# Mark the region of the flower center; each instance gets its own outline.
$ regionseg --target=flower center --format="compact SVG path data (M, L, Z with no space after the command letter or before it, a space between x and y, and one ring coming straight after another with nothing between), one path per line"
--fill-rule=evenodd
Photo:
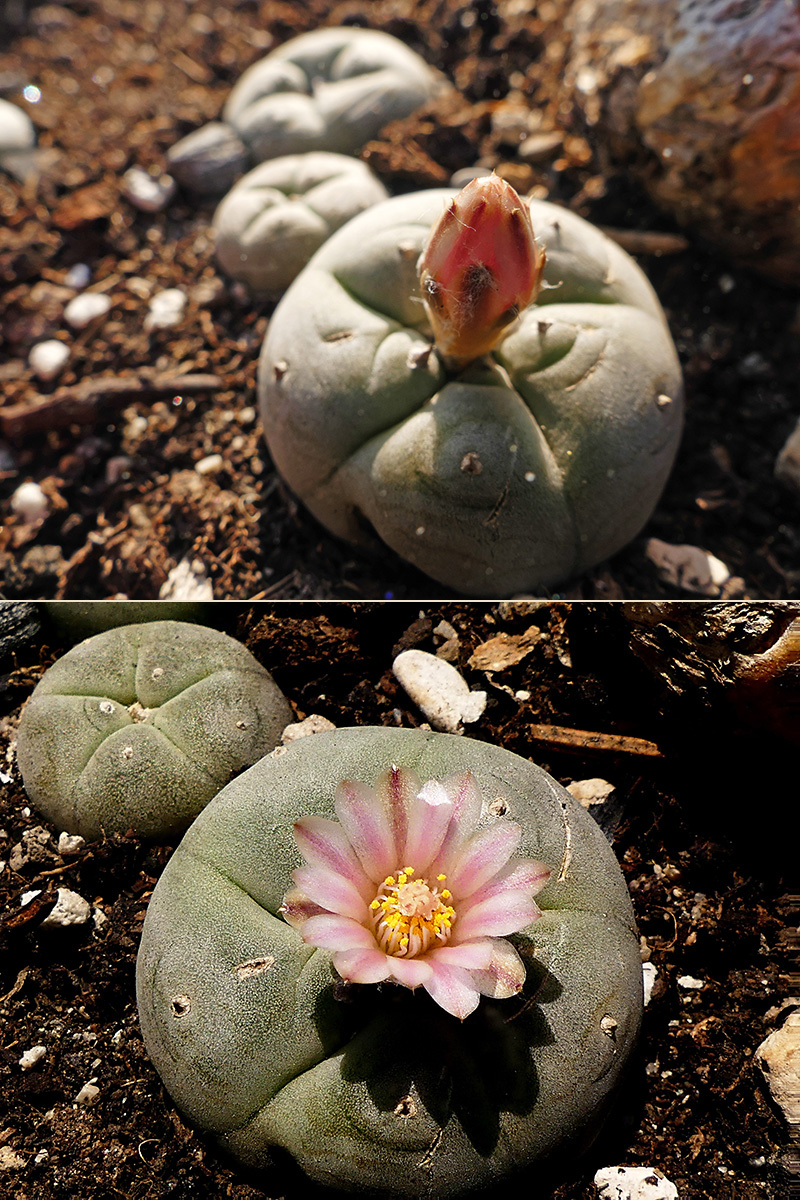
M438 875L433 886L424 878L414 879L414 867L405 867L394 876L389 874L380 886L370 906L374 934L381 949L392 956L412 958L424 954L433 943L444 944L449 940L456 915L455 909L448 903L452 895L445 886L445 875Z

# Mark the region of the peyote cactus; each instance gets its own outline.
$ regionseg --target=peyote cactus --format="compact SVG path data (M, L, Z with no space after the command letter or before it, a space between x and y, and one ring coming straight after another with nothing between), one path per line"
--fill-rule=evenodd
M270 675L240 643L219 631L178 621L159 621L113 628L77 644L45 672L23 712L18 733L18 760L25 788L32 802L61 830L91 838L132 829L142 837L164 837L181 832L231 776L275 747L292 716L290 707Z
M610 847L587 813L543 770L505 750L449 734L361 727L317 734L270 755L228 785L195 821L164 871L149 905L137 965L137 1001L146 1047L179 1109L245 1164L266 1170L287 1151L310 1178L335 1187L391 1197L448 1197L487 1187L526 1167L555 1171L562 1155L582 1150L596 1134L636 1041L642 1008L642 972L630 900Z
M307 506L333 533L356 542L369 541L373 529L390 547L438 581L469 595L499 595L557 586L607 558L637 534L655 508L676 453L682 422L682 385L679 364L658 300L641 270L616 244L576 215L543 201L530 201L530 220L514 191L497 179L478 180L460 194L437 189L389 199L349 222L320 249L288 290L270 322L260 361L259 388L264 430L276 467Z
M389 121L407 116L429 98L437 88L438 74L418 55L398 39L379 31L349 27L318 29L288 41L251 66L236 83L226 103L222 116L249 148L256 162L284 155L321 150L353 155Z
M216 233L215 253L218 261L227 274L244 283L256 294L274 294L284 291L315 252L332 233L361 211L387 198L387 191L365 163L348 156L314 151L308 154L285 156L262 163L242 178L218 206L213 222Z

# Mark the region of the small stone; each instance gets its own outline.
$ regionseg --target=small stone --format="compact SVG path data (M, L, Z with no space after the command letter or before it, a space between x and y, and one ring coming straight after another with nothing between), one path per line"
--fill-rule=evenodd
M443 659L424 651L408 649L397 656L393 664L393 672L411 699L423 712L434 728L452 733L461 732L462 723L471 723L479 719L486 706L486 693L482 691L472 691L457 669Z
M593 778L585 780L574 781L567 785L566 789L586 810L595 804L603 804L615 790L614 785L600 778Z
M187 190L206 196L221 196L230 190L238 176L247 168L250 158L249 152L232 127L224 122L214 121L203 126L184 137L167 152L167 160L172 176Z
M4 1171L19 1170L26 1166L26 1160L14 1151L11 1146L5 1145L0 1147L0 1171Z
M598 1170L594 1177L594 1182L599 1196L606 1200L678 1200L678 1189L657 1168L633 1166L613 1166Z
M22 151L27 150L34 146L36 138L34 125L27 113L7 100L0 99L0 155L10 151Z
M311 714L303 720L289 725L282 731L281 740L284 745L288 745L306 736L322 732L327 732L337 728L331 721L319 714Z
M32 1068L46 1056L47 1050L45 1046L38 1045L31 1048L23 1053L19 1060L19 1065L23 1071L27 1071Z
M86 263L80 262L73 265L69 270L64 279L64 286L77 290L82 290L88 286L91 280L91 269Z
M57 845L58 851L62 858L74 856L80 853L86 844L84 838L79 835L72 835L65 831L62 831L59 836Z
M216 453L205 457L199 460L195 465L195 470L197 474L202 476L215 474L222 470L224 466L224 460L221 454Z
M53 929L85 924L91 918L91 907L85 899L77 893L67 888L58 888L56 906L41 923L40 929Z
M155 177L145 170L135 166L128 169L122 177L121 184L122 193L138 210L148 212L158 212L165 208L174 196L177 189L176 181L168 174Z
M775 476L780 483L800 494L800 419L779 453L776 461L774 470Z
M677 985L683 989L688 990L701 990L705 985L704 981L688 975L684 975L677 979Z
M27 524L34 524L43 520L49 514L49 501L39 484L33 481L29 481L20 485L11 496L10 505L13 512L19 516Z
M645 1006L649 1004L651 1000L654 986L659 973L655 965L651 961L647 961L642 964L643 984L643 1002Z
M95 292L83 292L68 303L64 311L64 319L73 329L83 329L94 321L106 315L112 307L110 298L103 293Z
M28 359L29 364L37 377L45 381L53 379L60 374L70 357L69 347L63 342L52 339L38 343L32 347Z
M169 573L159 592L159 599L203 601L213 600L213 588L204 565L198 558L187 558L181 560Z
M144 327L147 331L175 326L182 320L188 299L185 293L177 288L170 288L157 293L150 302L147 315L144 320Z
M79 1105L90 1106L96 1102L100 1094L100 1090L96 1085L91 1082L84 1084L75 1097L74 1102Z
M546 162L556 156L561 150L563 143L563 134L554 131L534 134L524 140L519 147L517 152L522 161L531 164Z
M766 1079L773 1099L782 1112L792 1131L800 1128L800 1012L792 1011L781 1026L772 1032L756 1050L755 1059Z
M663 581L679 588L699 594L714 597L719 595L722 587L731 577L730 569L710 552L691 545L672 545L651 537L645 547L646 557L655 564Z

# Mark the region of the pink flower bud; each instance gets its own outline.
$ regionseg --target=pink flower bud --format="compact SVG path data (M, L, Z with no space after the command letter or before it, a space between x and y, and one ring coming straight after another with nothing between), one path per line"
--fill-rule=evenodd
M527 205L507 182L495 175L473 179L455 197L432 229L418 265L421 290L439 351L454 365L464 365L490 351L503 337L512 321L539 295L546 253L536 245Z

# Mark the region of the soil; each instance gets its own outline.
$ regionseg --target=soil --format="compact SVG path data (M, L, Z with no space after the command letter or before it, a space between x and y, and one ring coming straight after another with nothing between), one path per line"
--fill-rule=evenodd
M734 1200L779 1199L799 1180L797 1155L755 1060L755 1050L789 1012L784 1002L799 991L794 930L800 918L793 834L784 828L786 779L796 775L796 745L737 720L719 699L709 707L682 700L666 703L658 680L631 651L627 606L561 603L337 603L215 605L208 618L242 640L273 674L300 718L317 713L339 726L374 724L419 728L425 719L391 674L392 657L402 648L446 653L473 688L487 691L486 711L463 735L506 747L539 763L561 782L603 778L616 790L591 810L615 849L633 898L643 957L658 971L635 1066L609 1129L557 1185L553 1200L595 1200L594 1171L626 1162L659 1169L675 1184L682 1200L711 1196ZM180 1118L148 1058L138 1028L134 994L135 958L149 897L173 848L125 835L85 845L77 854L58 854L58 834L29 804L14 759L15 732L21 708L41 674L68 644L34 616L20 621L0 678L0 1030L0 1195L11 1200L198 1200L207 1196L246 1200L296 1200L316 1193L291 1174L257 1177L241 1170ZM75 890L93 906L93 918L84 925L52 930L41 927L60 886ZM547 1198L533 1171L519 1180L520 1194ZM39 1045L47 1054L27 1071L20 1068L21 1055Z
M731 574L720 595L767 599L794 597L800 584L797 498L775 481L774 462L796 422L798 295L737 267L685 235L651 204L631 171L611 164L603 146L589 140L562 74L568 47L561 23L567 0L539 5L451 0L308 0L303 5L269 0L228 5L189 0L76 0L68 6L13 0L0 15L0 92L24 106L35 122L41 155L28 183L0 173L0 309L5 441L0 446L0 483L6 498L24 480L37 480L48 497L49 515L31 526L10 514L0 537L6 597L157 597L177 562L202 562L218 599L456 599L385 549L358 551L334 539L303 510L275 473L260 433L254 387L257 354L272 308L251 300L216 271L208 226L214 209L180 193L162 213L141 213L121 196L120 177L131 164L162 172L167 151L180 137L217 116L233 83L249 64L294 35L327 24L368 24L398 36L442 70L459 91L388 128L361 153L393 193L440 185L475 162L496 169L520 190L565 205L632 244L661 299L684 367L688 414L680 455L657 511L635 543L558 593L569 598L694 598L696 593L663 581L643 550L647 538L697 546L721 559ZM112 299L110 316L73 337L62 324L68 269L78 262L89 265L93 287ZM38 383L26 361L32 344L49 337L65 338L73 348L68 367L57 382ZM181 325L147 333L142 324L152 293L180 287L190 299ZM523 161L514 122L520 103L541 113L537 161ZM214 375L207 387L183 392L169 380L189 374ZM220 453L223 468L211 476L195 472L197 462ZM24 421L42 399L55 401L45 420ZM146 390L140 394L114 392L121 379Z

